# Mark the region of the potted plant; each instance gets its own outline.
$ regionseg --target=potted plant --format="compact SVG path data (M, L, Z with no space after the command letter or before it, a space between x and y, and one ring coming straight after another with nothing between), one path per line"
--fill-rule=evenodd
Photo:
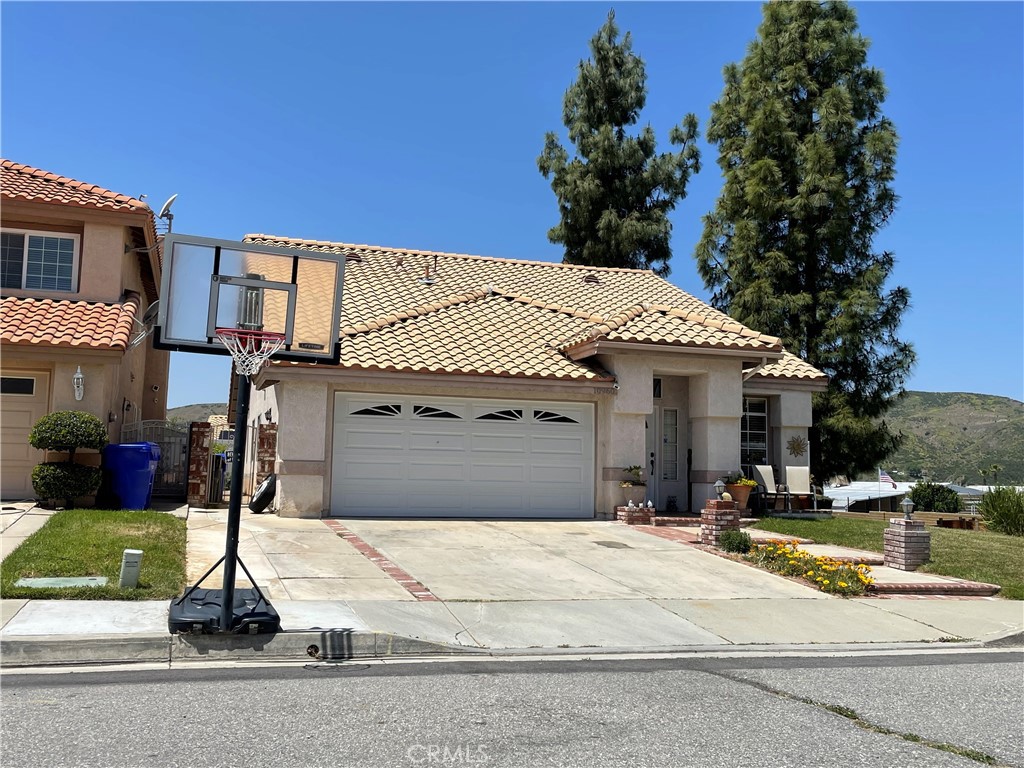
M617 506L626 506L631 499L636 506L643 506L646 495L646 486L643 467L638 464L623 468L623 480L619 482L620 494Z
M741 472L737 471L731 473L722 479L726 486L727 491L737 503L738 509L747 509L749 497L754 489L757 485L756 481L745 477Z

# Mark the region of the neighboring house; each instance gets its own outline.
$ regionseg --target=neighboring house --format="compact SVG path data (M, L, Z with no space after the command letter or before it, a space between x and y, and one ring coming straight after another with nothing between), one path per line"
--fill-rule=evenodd
M140 319L157 297L160 265L154 214L143 201L6 159L0 162L0 251L0 377L0 436L2 440L2 475L0 493L5 498L34 498L30 477L33 466L44 459L42 452L29 448L28 434L35 421L52 410L84 410L107 422L110 440L118 442L122 423L165 418L169 353L153 349L149 341L129 350L129 340L141 328ZM77 400L72 379L80 368L84 387L82 399ZM97 454L83 456L85 462L99 462Z
M648 471L647 495L660 509L699 510L719 476L753 464L808 465L812 393L826 389L827 376L782 349L779 339L747 328L648 271L587 267L250 235L247 242L336 252L346 257L338 366L270 362L256 378L249 427L277 421L278 512L285 516L351 516L591 518L614 507L625 467L639 464Z

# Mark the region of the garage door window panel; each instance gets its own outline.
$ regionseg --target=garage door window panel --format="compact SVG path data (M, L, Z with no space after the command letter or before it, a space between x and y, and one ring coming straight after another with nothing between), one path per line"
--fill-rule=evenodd
M477 421L521 421L523 418L523 410L519 409L505 409L484 414L476 417Z
M26 396L31 397L35 395L35 378L27 377L0 377L0 394L7 396Z
M538 422L570 424L578 424L578 421L565 415L550 411L542 410L534 410L533 413L534 420Z
M352 411L350 415L356 416L401 417L401 404L386 404L384 405L378 405L362 408Z
M464 418L460 415L451 411L436 407L427 405L413 405L413 415L420 418L460 420Z

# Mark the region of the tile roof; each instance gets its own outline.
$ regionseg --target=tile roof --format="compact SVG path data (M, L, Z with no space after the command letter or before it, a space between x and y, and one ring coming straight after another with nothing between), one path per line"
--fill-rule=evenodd
M797 356L785 351L782 358L767 365L756 373L753 378L778 379L785 379L792 380L797 379L827 383L827 376L823 373Z
M4 159L0 161L0 195L8 199L76 206L127 212L151 213L148 205L143 201L91 184L79 181L37 168Z
M116 304L62 300L9 297L0 299L0 340L5 345L11 344L38 347L61 347L123 350L127 348L139 307L139 295L129 291L123 302Z
M344 368L459 373L572 380L611 380L611 375L584 360L572 360L567 353L596 339L702 350L737 350L774 358L783 352L780 339L753 331L649 271L561 264L350 244L253 234L243 238L247 242L344 254L346 259L341 321L341 360ZM428 272L435 279L431 285L421 281Z

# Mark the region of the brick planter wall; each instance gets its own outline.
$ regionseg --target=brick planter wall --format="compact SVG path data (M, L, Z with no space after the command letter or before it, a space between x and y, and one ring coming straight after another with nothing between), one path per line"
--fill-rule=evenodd
M210 451L210 445L213 427L210 423L196 423L190 424L189 439L189 459L187 479L187 504L192 507L204 508L208 506Z
M728 530L738 530L740 526L740 514L735 501L713 499L706 502L706 506L701 512L701 525L700 540L701 544L718 547L722 532Z
M628 525L650 525L653 510L643 507L636 506L632 508L625 506L616 507L616 519Z
M930 560L930 533L926 531L924 522L899 518L891 518L889 527L884 532L884 565L898 570L913 571Z

